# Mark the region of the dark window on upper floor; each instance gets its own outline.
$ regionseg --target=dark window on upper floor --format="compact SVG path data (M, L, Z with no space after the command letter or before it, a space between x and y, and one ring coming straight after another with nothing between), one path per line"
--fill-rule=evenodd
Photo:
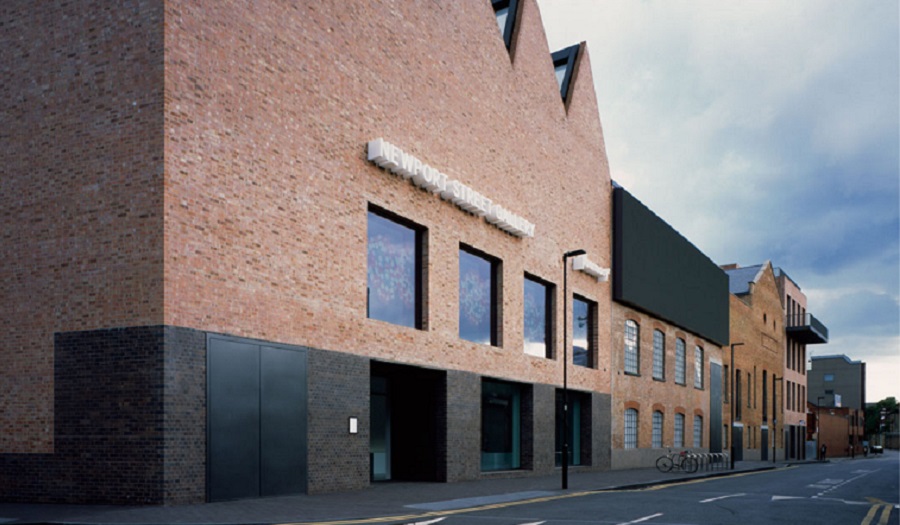
M572 345L573 364L591 368L595 367L596 343L596 318L597 314L596 304L580 297L576 296L573 299L572 326Z
M552 358L552 302L553 286L546 282L534 277L526 276L524 280L524 307L523 318L524 350L526 354L549 358Z
M468 247L461 246L459 252L459 337L477 343L499 346L499 261L483 253Z
M512 43L512 35L515 27L518 10L518 0L492 0L492 4L495 14L498 26L506 48L510 51Z
M567 102L575 62L580 45L574 45L569 47L555 52L551 54L556 77L563 102Z
M665 336L663 332L659 330L654 330L653 337L653 379L664 380L665 378Z
M424 279L423 250L425 228L385 210L370 205L368 216L367 247L367 314L369 318L420 329L424 326L423 309L423 283Z
M640 344L639 325L634 321L629 319L625 321L624 340L624 370L626 374L639 374L640 370L639 363L640 363L639 350Z
M686 383L686 350L685 341L680 338L676 338L675 380L676 384L685 385Z

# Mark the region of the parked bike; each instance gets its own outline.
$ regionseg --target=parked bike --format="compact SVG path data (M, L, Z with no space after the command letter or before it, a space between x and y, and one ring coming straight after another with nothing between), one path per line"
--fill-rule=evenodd
M670 448L667 454L658 458L656 462L656 466L660 472L669 472L674 469L683 471L687 473L693 473L697 471L700 463L691 454L686 451L682 451L678 453L673 453Z

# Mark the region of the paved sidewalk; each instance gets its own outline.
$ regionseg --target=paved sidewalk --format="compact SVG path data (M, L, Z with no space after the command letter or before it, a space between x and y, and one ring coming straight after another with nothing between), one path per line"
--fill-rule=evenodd
M565 494L560 488L560 476L558 470L557 475L509 479L492 479L454 483L418 483L396 482L374 484L366 490L319 495L300 495L192 505L128 507L120 506L12 504L0 504L0 524L15 523L118 524L263 524L308 523L393 517L415 517L431 512L450 512L460 509ZM569 493L575 492L635 488L690 479L728 475L734 472L727 470L702 471L691 475L682 472L663 474L654 468L595 472L582 472L573 467L569 476ZM743 461L737 462L735 472L761 471L786 466L790 463L780 463ZM379 523L394 523L382 518Z

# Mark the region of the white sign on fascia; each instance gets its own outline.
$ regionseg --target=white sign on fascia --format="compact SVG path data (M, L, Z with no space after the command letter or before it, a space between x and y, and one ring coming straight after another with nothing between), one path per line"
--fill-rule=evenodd
M596 278L598 282L608 281L610 270L609 268L602 268L598 265L587 258L587 255L580 255L573 258L573 269L581 271Z
M535 225L523 218L509 211L461 182L451 179L443 173L381 138L367 142L368 160L424 189L439 195L442 199L450 201L463 210L481 217L498 228L518 237L534 237Z

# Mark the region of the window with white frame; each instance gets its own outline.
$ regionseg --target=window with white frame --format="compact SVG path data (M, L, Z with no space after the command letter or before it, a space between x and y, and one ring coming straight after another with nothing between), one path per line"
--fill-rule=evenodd
M631 408L625 410L624 441L624 449L636 449L638 442L638 410Z
M674 421L674 447L684 447L684 429L685 415L680 413L676 413Z
M624 358L625 372L629 374L639 374L639 326L634 320L626 320L625 325L625 334L624 339L625 347Z
M694 378L694 384L695 388L703 389L704 385L704 350L699 346L695 346L695 355Z
M663 434L663 422L664 420L662 411L654 411L652 421L652 448L662 448Z
M686 383L686 352L685 341L679 337L676 341L676 343L675 383L683 385Z
M653 379L664 380L665 376L665 335L659 330L654 330L653 349Z
M693 445L696 449L702 447L703 423L703 418L699 415L695 415L693 422Z

